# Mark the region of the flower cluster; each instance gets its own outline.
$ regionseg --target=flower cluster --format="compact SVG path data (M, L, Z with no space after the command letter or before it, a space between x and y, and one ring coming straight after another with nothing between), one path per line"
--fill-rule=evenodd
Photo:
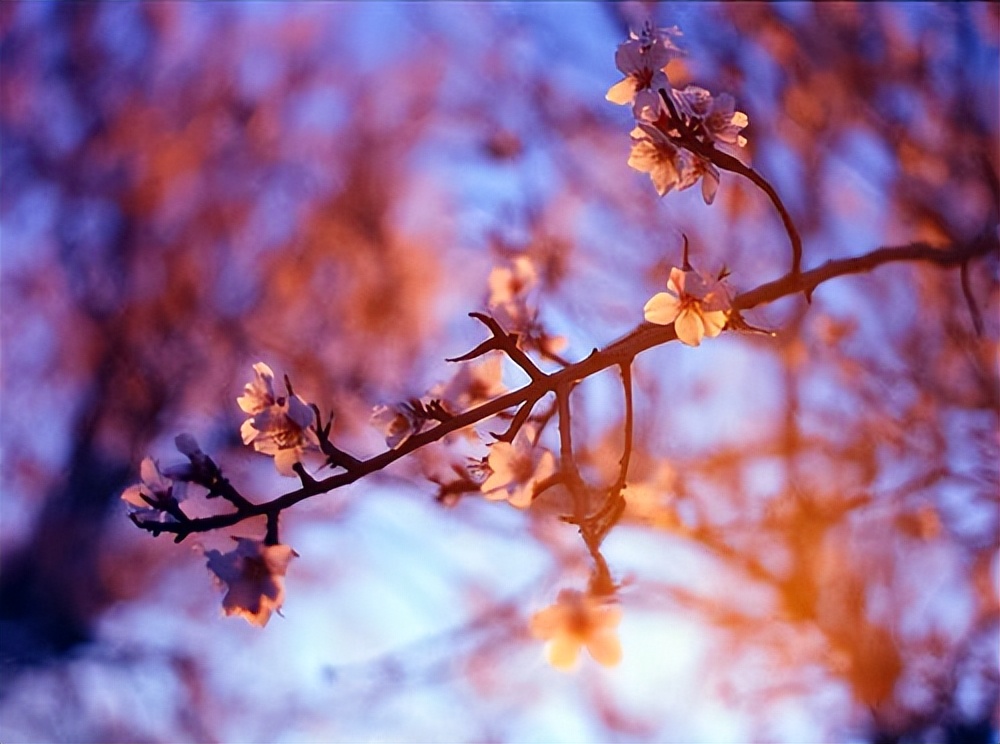
M319 449L319 441L314 430L315 412L301 397L293 394L286 378L287 396L276 396L274 389L274 373L266 363L259 362L253 366L255 378L245 386L244 394L237 399L240 408L250 416L241 427L241 433L244 444L253 444L255 450L274 457L276 467L283 476L295 476L293 465L301 462L304 452Z
M174 464L162 469L158 462L150 457L143 458L140 468L141 482L125 489L120 497L131 507L130 512L133 518L150 519L157 521L178 521L185 517L179 506L187 494L186 485L191 482L210 487L216 481L218 470L214 463L200 448L194 437L183 432L175 438L175 444L179 452L188 458L188 462Z
M241 426L242 441L259 452L274 457L277 468L283 475L295 475L293 467L307 450L319 449L319 438L313 428L317 411L293 392L286 377L287 396L275 396L274 375L268 364L261 362L254 365L254 379L245 385L244 394L237 399L242 410L251 415ZM289 546L278 544L269 522L268 537L264 542L244 537L235 538L238 547L226 554L212 549L205 552L208 568L228 589L223 601L224 614L241 616L253 625L264 626L273 612L279 611L284 601L284 577L291 559L297 555ZM158 529L149 525L169 521L183 525L192 522L180 507L187 483L195 483L207 489L207 498L222 496L240 510L253 506L230 486L213 460L201 450L195 438L188 434L181 434L174 440L177 448L189 461L162 469L154 459L145 457L140 468L141 482L126 489L120 497L132 507L132 520L158 534Z
M290 504L335 488L337 479L314 480L302 467L306 454L320 451L330 466L344 468L350 483L406 454L490 415L511 421L505 434L496 434L484 457L482 445L460 465L452 456L430 479L439 484L439 501L453 503L466 492L526 510L547 490L559 484L574 500L574 515L563 520L577 525L597 568L587 590L562 589L553 605L536 613L529 622L532 635L547 642L548 661L561 670L575 666L583 648L602 666L618 664L622 653L616 629L622 617L610 571L600 552L600 543L632 500L632 517L682 527L658 483L626 485L628 456L623 457L614 487L598 489L584 482L569 454L560 467L553 452L540 445L542 430L558 413L562 453L571 452L568 388L548 387L558 375L545 373L526 353L526 349L558 363L563 338L549 334L540 322L532 296L539 283L539 271L529 253L507 254L507 261L490 272L487 304L491 314L471 313L491 330L492 336L455 361L465 362L450 381L431 389L424 397L375 408L370 421L381 430L388 448L403 450L360 461L331 442L332 413L323 425L320 409L295 393L286 375L283 393L276 391L274 371L262 361L253 365L253 376L236 400L246 417L240 428L243 444L273 459L279 474L301 477L301 488L271 502L255 503L243 497L190 435L182 434L174 442L188 462L164 468L148 456L141 464L141 481L121 493L137 524L155 534L171 532L180 540L192 533L266 516L265 538L233 537L237 546L228 552L205 550L207 567L224 588L223 611L261 627L284 605L286 573L296 551L278 540L279 516ZM704 200L711 204L719 185L718 167L735 168L720 158L715 145L743 147L747 142L740 132L749 122L729 95L716 96L696 86L672 89L665 69L680 52L673 41L680 32L647 25L619 46L614 60L623 77L607 93L608 101L631 106L635 120L629 166L649 174L659 195L701 184ZM693 347L739 320L722 274L712 279L690 268L685 241L684 269L672 268L667 288L647 301L643 314L649 323L674 326L678 340ZM204 518L189 517L181 507L188 482L204 487L208 498L222 497L236 512ZM504 355L532 379L535 388L518 404L514 394L472 415L462 414L507 392L502 380ZM537 414L533 408L545 392L557 394L557 407ZM434 422L444 426L406 444ZM547 280L560 274L547 263ZM592 496L606 494L601 504Z
M572 669L577 663L581 649L585 647L593 659L603 666L614 666L620 662L622 654L617 628L621 618L621 608L611 597L570 589L560 591L554 604L538 612L532 617L530 625L532 635L547 642L546 653L549 662L553 667L565 671Z
M713 337L718 336L726 324L731 305L729 290L722 278L715 279L709 278L692 269L686 271L673 267L670 273L667 291L655 294L644 306L644 317L648 322L660 325L674 324L678 339L688 346L699 346L704 336Z
M680 90L670 87L665 65L679 52L670 38L678 34L675 28L654 30L648 23L641 32L618 46L615 64L626 77L611 87L606 96L609 101L622 105L632 103L636 125L631 132L632 148L628 163L633 169L648 173L660 197L672 190L685 190L702 179L702 198L709 204L713 203L719 184L719 173L709 154L716 144L744 146L747 140L738 133L750 123L745 113L736 111L734 98L726 93L714 98L709 91L694 85Z

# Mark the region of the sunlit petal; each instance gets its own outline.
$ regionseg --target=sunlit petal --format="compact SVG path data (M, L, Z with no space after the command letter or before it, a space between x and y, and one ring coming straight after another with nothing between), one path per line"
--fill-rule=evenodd
M555 636L547 646L546 652L548 661L553 667L565 671L572 669L577 663L582 643L579 639L571 635L563 633Z
M675 331L679 340L683 343L690 346L695 347L699 346L704 333L704 327L701 319L697 312L685 311L680 314L675 322Z
M619 638L613 631L601 631L593 634L587 641L587 649L592 658L603 666L614 666L620 663L622 656L622 650Z
M643 312L645 320L651 323L662 325L668 325L676 320L678 314L680 309L680 303L677 297L666 292L660 292L655 295L645 304Z

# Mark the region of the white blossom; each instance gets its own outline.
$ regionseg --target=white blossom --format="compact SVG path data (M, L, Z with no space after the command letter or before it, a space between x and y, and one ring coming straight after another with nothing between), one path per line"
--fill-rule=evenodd
M275 458L275 464L281 475L294 476L293 466L300 461L306 451L318 449L319 443L315 432L312 428L315 418L315 411L298 395L276 396L274 390L274 374L267 364L260 362L253 366L255 378L245 386L244 394L236 399L242 410L251 416L241 425L241 433L244 444L253 444L255 450Z
M448 383L437 387L430 392L431 397L445 401L457 411L463 411L504 394L507 390L502 381L503 356L497 352L484 356L481 361L464 363Z
M687 150L676 145L659 128L640 122L631 133L633 143L628 165L638 171L648 173L659 195L663 196L674 189L679 191L689 188L702 178L702 193L706 204L712 204L718 187L719 174L715 166Z
M664 70L669 61L680 52L669 39L675 29L654 29L648 23L639 34L631 33L629 39L618 46L615 56L615 63L624 78L610 88L605 96L608 101L621 105L632 104L635 117L639 120L656 121L662 105L658 90L669 89L669 82Z
M707 278L694 271L683 271L675 267L671 269L667 291L655 294L644 306L644 317L648 322L660 325L674 324L678 339L689 346L698 346L704 336L714 337L720 334L727 321L730 302L728 290L722 281Z

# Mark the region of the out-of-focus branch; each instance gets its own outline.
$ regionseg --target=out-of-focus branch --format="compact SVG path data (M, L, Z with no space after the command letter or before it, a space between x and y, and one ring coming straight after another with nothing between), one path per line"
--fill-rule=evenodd
M966 301L976 334L980 337L983 335L983 324L982 317L970 286L968 271L968 261L962 263L960 273L961 285L964 297Z

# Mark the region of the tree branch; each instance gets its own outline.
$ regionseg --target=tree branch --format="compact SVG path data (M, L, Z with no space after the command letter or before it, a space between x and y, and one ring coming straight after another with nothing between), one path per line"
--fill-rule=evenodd
M542 374L527 385L453 417L409 438L400 446L358 463L348 471L319 480L303 483L302 487L261 505L246 502L234 512L180 522L167 522L135 520L137 525L155 534L176 533L178 542L193 533L228 527L253 517L276 514L305 499L343 487L388 466L412 452L459 430L514 407L520 407L549 393L555 393L559 402L560 428L563 439L563 457L572 452L568 429L568 392L573 384L607 368L630 361L639 353L675 340L676 336L673 324L664 326L642 323L627 335L578 362L550 374ZM917 243L896 247L884 247L856 257L828 261L821 266L803 273L791 273L739 295L731 302L734 310L747 310L789 296L814 290L825 282L843 276L868 272L886 264L902 262L929 262L945 268L963 265L975 258L997 253L1000 246L996 237L985 233L977 239L948 249ZM586 518L586 507L581 500L579 520ZM566 483L572 489L576 484Z

